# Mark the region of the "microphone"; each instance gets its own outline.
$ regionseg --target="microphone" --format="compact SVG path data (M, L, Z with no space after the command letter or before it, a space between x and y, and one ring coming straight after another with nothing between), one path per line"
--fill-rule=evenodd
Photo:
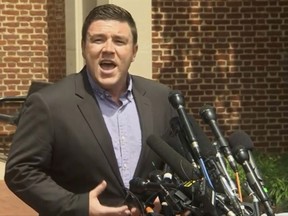
M236 215L231 209L227 207L223 201L218 197L220 196L216 196L216 206L225 214L223 215L230 216L236 216Z
M224 155L227 159L231 167L235 173L238 172L237 165L233 157L228 144L221 132L216 120L217 120L215 110L212 106L208 105L204 105L200 110L199 114L204 121L206 123L209 125L220 146L220 150L222 150Z
M158 170L155 170L149 173L149 180L153 182L159 183L161 185L162 191L158 192L158 196L162 207L161 212L166 216L173 216L175 211L177 212L181 212L181 209L185 209L185 207L191 203L191 202L184 192L187 192L181 183L176 181L173 177L171 173ZM176 190L172 187L169 186L174 184L171 183L173 182L174 183Z
M186 114L184 104L185 106L183 95L178 91L171 91L169 94L168 98L171 105L177 110L180 122L184 130L186 136L189 143L188 147L189 147L192 154L196 159L197 163L198 162L201 169L203 175L209 184L212 189L213 185L207 172L202 156L201 156L197 138L194 133L192 127Z
M229 201L229 202L238 216L243 216L243 212L239 201L237 196L236 195L233 191L230 184L228 183L228 179L224 178L226 177L224 171L223 173L222 167L218 164L216 160L216 156L208 159L207 159L206 163L209 171L210 168L210 173L215 182L214 184L217 192L224 193L227 197Z
M256 194L255 196L255 192L252 190L247 181L245 183L244 181L243 187L246 192L247 192L248 196L251 196L253 200L251 201L253 201L253 205L255 213L256 216L261 215L260 213L259 204L259 200L257 196Z
M218 146L217 142L214 142L212 146L214 147L215 153L215 159L219 168L221 172L225 177L229 183L233 192L236 192L237 190L237 189L227 170L226 167L226 162L224 158L222 153L221 153L219 149L219 144Z
M148 178L151 182L154 182L159 183L163 181L163 176L162 178L163 174L163 171L159 170L153 170L153 171L149 173Z
M181 182L176 181L172 183L168 182L165 178L169 178L168 181L172 175L165 173L164 175L163 172L159 170L153 170L149 175L149 180L145 180L139 177L136 177L130 180L130 191L136 194L140 194L144 192L157 192L153 197L158 196L162 207L161 210L165 216L171 216L176 215L173 213L179 213L186 209L190 209L189 208L192 203L192 199L191 201L188 197L191 193L185 194L190 191L184 187L186 186ZM152 204L150 198L148 203ZM191 184L190 190L192 186Z
M257 178L260 182L260 183L264 188L264 185L263 178L261 173L257 168L254 158L252 154L252 151L254 147L253 143L249 135L245 132L241 130L239 130L234 132L228 137L228 141L232 149L237 146L238 146L242 145L247 151L249 155L249 161L251 165L251 166L255 173Z
M199 148L197 140L195 134L194 134L190 123L186 114L185 108L185 104L183 96L179 91L171 91L168 97L170 103L173 107L173 108L177 110L179 118L183 128L188 140L190 143L189 147L195 157L196 157L197 161L201 159L200 149Z
M176 189L176 185L172 183L163 183L147 181L141 178L137 177L134 178L129 181L130 187L130 191L134 193L140 194L147 191L154 192L159 192L163 190L164 188L167 189Z
M263 204L265 209L268 216L273 216L275 215L269 201L268 196L264 190L263 189L251 165L249 161L249 156L248 152L243 145L235 146L235 148L232 144L233 148L232 150L235 158L235 159L238 163L242 165L244 172L245 172L247 181L250 186L256 193L256 194L260 200Z
M164 183L177 183L175 179L173 177L172 173L166 171L158 170L153 170L153 171L149 173L148 178L151 182Z
M192 165L188 160L183 157L177 152L167 143L163 139L156 135L153 134L148 137L147 142L148 146L166 163L167 163L176 174L182 181L187 181L181 184L176 187L181 191L188 197L192 200L200 201L204 205L203 209L208 212L213 216L218 214L212 212L216 211L215 204L215 198L216 192L206 185L205 181L201 180L197 174L198 172ZM159 173L155 173L153 179L159 179ZM197 183L191 183L191 180L195 180ZM176 193L172 196L176 197L179 193ZM160 187L156 187L157 190Z
M200 126L192 115L187 114L187 117L192 129L199 144L199 148L201 153L201 155L204 159L209 157L215 153L214 149L215 148L211 147L211 143L208 137L204 132ZM173 148L177 151L183 156L187 156L186 155L189 150L189 142L186 135L183 127L180 122L178 115L170 120L170 125L172 129L174 135L177 134L183 146L181 150L178 146L178 148ZM190 157L190 156L187 157L188 161ZM170 142L167 143L170 145Z
M199 170L192 166L192 164L186 159L177 152L171 147L163 140L159 137L155 135L150 135L147 139L147 143L150 148L166 163L170 166L172 170L176 173L179 178L183 181L197 180L201 177L199 171Z
M178 139L179 138L181 145L174 145L170 147L172 147L183 156L190 162L195 166L196 166L196 164L192 154L191 153L189 149L189 144L187 140L186 136L183 129L180 124L178 115L177 117L173 117L170 121L170 126L172 130L173 135L177 135ZM167 143L170 144L170 142Z

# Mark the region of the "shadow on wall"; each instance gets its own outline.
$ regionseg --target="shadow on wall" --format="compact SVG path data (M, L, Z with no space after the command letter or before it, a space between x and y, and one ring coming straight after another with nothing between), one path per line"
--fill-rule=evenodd
M48 59L48 78L49 82L55 82L65 77L66 75L66 54L65 25L65 1L49 0L47 3L47 35L48 51L47 55Z
M210 1L166 1L156 0L152 2L153 10L152 14L153 24L153 78L173 88L182 91L185 98L187 111L201 122L198 111L206 103L215 107L218 115L219 124L226 136L236 130L246 130L255 143L255 147L268 152L287 152L287 140L285 136L287 132L288 122L283 120L287 118L288 94L287 76L288 66L287 43L288 31L286 31L281 17L287 20L287 7L281 7L280 3L268 1L257 2L253 1L224 2ZM208 129L204 125L206 133L210 134ZM260 8L256 6L263 4Z

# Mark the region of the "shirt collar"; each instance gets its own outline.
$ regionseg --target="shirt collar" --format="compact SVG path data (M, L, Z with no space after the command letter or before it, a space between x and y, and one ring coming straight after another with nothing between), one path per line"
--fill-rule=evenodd
M89 82L92 88L94 94L98 95L99 97L103 99L105 98L109 98L111 97L110 93L98 85L92 77L87 68L86 70L86 74L87 72ZM125 97L130 100L134 99L133 98L132 89L132 79L130 74L128 74L127 83L128 83L128 87L126 91L121 95L121 97Z

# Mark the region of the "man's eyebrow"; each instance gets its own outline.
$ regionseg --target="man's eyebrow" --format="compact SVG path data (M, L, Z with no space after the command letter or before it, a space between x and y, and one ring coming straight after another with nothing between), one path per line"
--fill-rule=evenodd
M106 36L102 33L92 33L94 34L87 33L87 36L91 37L104 36Z
M127 36L120 34L121 35L116 35L112 36L112 38L123 39L128 39Z
M87 38L91 40L99 38L104 39L102 38L106 38L106 34L100 33L87 33ZM125 42L129 41L129 39L125 34L114 34L113 36L112 34L112 39L114 40L118 40L127 41Z

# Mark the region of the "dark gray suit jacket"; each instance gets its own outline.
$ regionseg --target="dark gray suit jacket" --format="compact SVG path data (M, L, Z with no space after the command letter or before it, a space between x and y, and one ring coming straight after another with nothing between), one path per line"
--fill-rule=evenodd
M80 73L71 75L56 83L29 96L23 108L20 120L11 147L6 167L5 181L10 189L24 201L42 215L57 216L55 215L83 216L88 215L88 192L105 179L108 184L107 189L100 195L101 204L115 206L123 204L126 195L114 153L112 142L96 100L95 99L84 68ZM154 134L161 136L170 131L169 122L175 113L168 100L169 89L165 86L156 82L136 76L132 76L133 82L133 93L139 114L142 133L142 149L134 176L147 178L149 173L154 169L152 162L159 168L163 165L162 160L146 145L146 140L149 135Z

